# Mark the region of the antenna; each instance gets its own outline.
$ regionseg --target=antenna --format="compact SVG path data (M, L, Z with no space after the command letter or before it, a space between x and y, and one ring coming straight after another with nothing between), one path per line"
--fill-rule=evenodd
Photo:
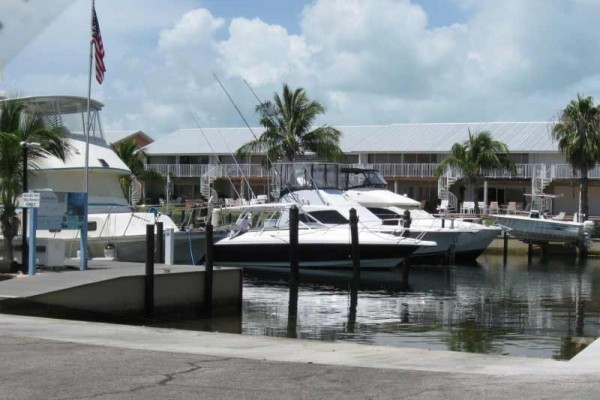
M215 73L213 73L214 78L225 93L228 98L248 128L252 134L255 140L257 141L259 140L257 136L254 132L238 107L228 92ZM270 189L270 185L267 180L267 196L271 196ZM265 153L266 158L269 165L273 165L269 157L268 153ZM263 104L253 91L251 90L261 105ZM249 84L244 80L244 81L249 88ZM249 188L251 186L248 184ZM234 158L235 160L235 155Z
M231 150L227 142L221 132L220 129L216 128L223 141L230 152L230 156L231 155L236 166L242 178L242 180L246 182L250 191L252 199L256 198L254 191L252 189L249 181L242 170L235 156Z
M195 124L200 131L205 140L213 153L213 154L217 154L216 153L210 142L206 136L202 128L199 124L193 112L189 111ZM226 176L238 198L242 198L241 197L235 186L232 181L228 174L226 174ZM220 161L217 156L217 164L221 165Z

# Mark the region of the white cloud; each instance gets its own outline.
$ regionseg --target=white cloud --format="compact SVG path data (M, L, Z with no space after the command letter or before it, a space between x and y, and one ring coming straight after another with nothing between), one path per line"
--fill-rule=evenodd
M229 76L236 76L246 80L254 85L279 84L291 74L298 73L304 69L309 55L303 39L295 35L291 35L281 26L267 24L258 19L249 20L242 18L236 18L231 22L229 30L229 38L220 44L221 61L224 69Z
M596 48L600 35L593 27L600 16L600 0L453 0L467 16L463 23L437 27L430 26L426 12L412 0L319 0L308 3L299 19L301 28L299 34L290 34L286 28L257 18L238 17L228 20L199 7L193 0L161 1L124 0L118 9L106 1L98 1L98 9L106 50L107 75L103 86L94 86L94 96L105 102L105 127L142 129L154 135L161 135L182 127L193 127L192 112L202 126L242 126L243 122L211 74L217 74L251 125L259 123L253 109L257 102L241 79L246 79L261 98L269 98L286 83L306 88L308 96L324 103L328 112L320 121L334 124L358 124L447 121L520 120L549 120L579 92L592 96L600 93L600 56ZM88 1L77 1L7 67L5 84L0 89L38 94L58 93L84 95L87 69Z

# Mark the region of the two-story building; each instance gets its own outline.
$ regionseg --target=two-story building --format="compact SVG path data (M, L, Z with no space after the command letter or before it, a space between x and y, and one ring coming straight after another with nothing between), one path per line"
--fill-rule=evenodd
M510 151L510 156L517 166L516 174L511 175L508 171L491 171L486 174L487 196L481 188L478 195L480 201L496 202L501 206L513 202L524 209L532 192L556 195L550 212L564 211L571 213L578 211L578 178L559 150L551 134L553 122L495 122L490 123L436 123L357 126L336 126L342 132L340 145L347 157L347 164L378 169L388 181L389 189L423 202L426 207L433 210L441 198L448 198L457 210L465 197L465 190L456 171L450 170L440 178L435 177L435 170L441 160L449 155L453 144L466 141L470 132L489 131L495 140L505 143ZM173 187L171 192L175 198L206 198L212 184L222 197L248 196L250 186L255 194L266 194L269 189L270 171L266 167L262 156L254 156L247 160L237 160L233 155L238 148L261 134L264 128L211 128L207 129L180 129L159 139L145 147L147 168L158 170L164 175L169 174ZM600 216L600 167L590 171L590 214Z

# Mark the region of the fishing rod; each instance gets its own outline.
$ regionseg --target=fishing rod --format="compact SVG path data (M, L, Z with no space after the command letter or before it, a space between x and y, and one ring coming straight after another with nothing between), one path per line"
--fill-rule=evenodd
M217 154L216 153L210 142L204 132L204 131L198 122L193 112L189 111L195 124L200 131L202 135L207 143L213 154ZM235 186L232 181L228 174L226 174L226 176L232 187L235 193L238 198L242 198L241 197ZM218 165L222 165L222 164L217 155L217 163Z
M213 76L228 98L244 122L247 127L250 131L256 142L260 141L259 139L240 110L231 96L215 73L213 73ZM265 155L267 160L268 165L273 165L267 152ZM267 195L270 196L270 185L267 180ZM259 99L260 105L264 104ZM235 160L235 155L234 158Z
M259 97L251 86L245 78L242 78L243 81L252 94L259 103L262 108L266 111L266 116L269 121L273 126L277 125L274 120L274 116L269 112L272 110L265 108L265 102L261 99ZM268 154L266 154L268 165L272 166L273 164L270 159ZM276 181L279 177L276 169L273 169ZM279 184L275 181L275 187L281 187L280 182Z
M250 183L240 166L234 154L231 150L227 142L221 132L217 127L217 131L221 137L221 138L225 144L226 147L229 151L240 175L242 177L242 181L246 183L250 192L251 196L251 199L256 199L256 195L251 187Z

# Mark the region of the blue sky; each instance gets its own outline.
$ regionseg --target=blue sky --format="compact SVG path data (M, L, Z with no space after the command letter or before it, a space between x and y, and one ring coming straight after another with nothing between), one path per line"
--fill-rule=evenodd
M104 85L93 85L93 97L105 103L104 126L108 129L141 129L156 137L187 127L195 127L193 116L204 127L243 126L243 122L211 74L217 73L250 123L257 126L256 102L242 80L247 80L261 98L269 98L285 84L305 88L309 97L323 102L327 111L318 122L338 125L431 122L510 121L545 121L555 118L559 110L579 93L595 96L600 92L600 54L597 50L600 32L594 29L600 16L600 0L271 0L97 0L96 5L105 46L107 71ZM0 61L5 67L0 89L9 93L86 95L90 0L2 0L0 7ZM10 49L22 43L19 52Z

